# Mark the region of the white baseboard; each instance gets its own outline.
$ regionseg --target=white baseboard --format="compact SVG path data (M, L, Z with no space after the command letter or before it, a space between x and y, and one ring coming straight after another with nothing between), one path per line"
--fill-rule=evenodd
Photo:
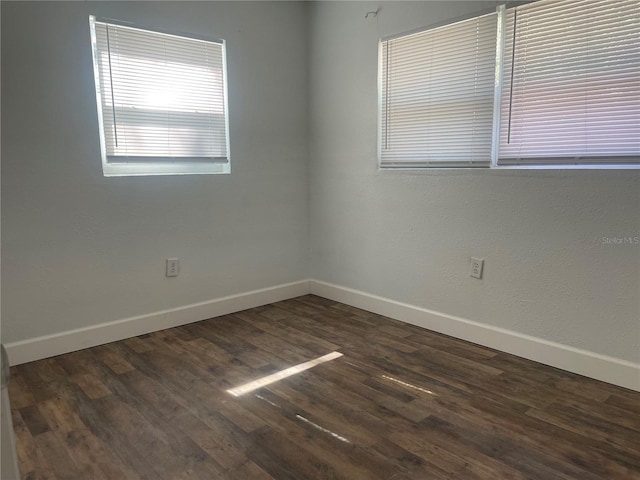
M333 284L314 280L310 280L310 293L431 330L448 335L575 373L634 390L640 391L640 364L615 358L530 336L411 305Z
M63 332L10 343L5 346L11 366L50 357L157 331L182 325L300 296L309 293L309 280L304 280L234 295L181 307Z
M635 390L640 392L640 364L634 363L461 318L411 305L337 285L315 280L306 280L229 296L177 308L16 342L5 345L12 366L157 331L236 312L310 293L418 326L592 378Z

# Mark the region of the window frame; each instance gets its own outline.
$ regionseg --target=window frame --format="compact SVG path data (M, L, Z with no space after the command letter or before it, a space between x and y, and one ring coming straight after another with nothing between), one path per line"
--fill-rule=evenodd
M228 74L226 44L226 40L188 33L174 32L118 20L90 15L89 18L94 82L95 88L102 169L104 177L127 176L186 175L211 174L227 174L231 173L230 156L230 129L228 95ZM98 50L96 32L96 23L103 23L182 38L215 43L221 45L224 119L226 158L198 157L142 156L110 156L107 151L102 105L103 97L100 84Z

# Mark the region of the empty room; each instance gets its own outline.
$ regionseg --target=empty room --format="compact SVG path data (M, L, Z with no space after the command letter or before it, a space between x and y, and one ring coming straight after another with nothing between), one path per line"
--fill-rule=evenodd
M1 480L71 479L208 480L640 480L640 0L433 1L1 1L1 291L2 397Z

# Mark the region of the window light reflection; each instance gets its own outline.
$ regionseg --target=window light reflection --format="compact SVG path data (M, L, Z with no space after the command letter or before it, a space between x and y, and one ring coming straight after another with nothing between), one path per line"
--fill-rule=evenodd
M254 396L259 399L269 404L274 407L279 408L281 408L281 406L262 396L263 395L255 394Z
M432 395L436 395L435 393L427 389L417 386L389 376L383 374L383 375L380 376L385 379L396 383L406 387L409 388L423 392Z
M309 361L299 364L269 375L228 390L226 392L236 397L238 397L245 394L271 384L278 381L309 369L315 366L335 359L344 355L339 352L336 351Z
M352 443L348 439L336 433L317 424L300 415L296 414L296 418L321 431L345 443Z

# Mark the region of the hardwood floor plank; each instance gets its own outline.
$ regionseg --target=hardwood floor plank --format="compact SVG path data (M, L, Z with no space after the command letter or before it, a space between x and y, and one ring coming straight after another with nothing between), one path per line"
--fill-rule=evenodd
M51 430L58 431L65 434L77 430L82 430L85 426L77 414L64 400L61 395L55 399L43 401L38 404L38 408L43 416L46 420Z
M121 464L109 454L100 441L87 429L68 432L63 438L72 459L79 467L82 472L85 472L85 478L105 479L126 478L124 471Z
M456 404L455 409L464 411L468 422L480 424L478 428L492 428L514 436L520 444L526 445L529 451L539 452L543 455L556 459L562 467L557 469L562 472L565 467L571 470L575 467L586 470L578 475L586 478L587 472L599 473L602 478L634 478L630 472L639 471L631 462L632 457L608 445L542 420L507 409L502 405L489 399L479 399L473 398L464 405Z
M34 438L34 441L48 465L53 471L56 478L60 480L68 480L82 478L91 478L91 473L79 468L71 458L69 454L69 449L65 448L63 444L59 440L54 432L48 431Z
M111 391L96 377L90 374L81 374L73 377L73 378L76 383L85 393L89 398L93 400L107 396L111 394Z
M584 480L595 479L588 472L576 471L569 477L563 472L564 468L560 463L549 458L543 458L542 462L537 461L543 456L538 451L522 447L514 437L504 433L489 432L485 429L477 429L466 423L453 424L434 416L422 423L428 427L432 440L441 443L443 447L453 452L463 452L465 456L473 466L472 470L478 477L497 478L530 478L533 472L533 478L543 479L565 479L580 478ZM536 467L531 470L531 464ZM468 451L474 452L469 456Z
M247 455L243 452L243 448L234 441L226 438L217 422L209 417L210 423L205 423L191 415L185 415L180 421L181 430L190 438L219 465L225 470L229 469L233 469L243 464L248 460Z
M249 479L254 480L275 480L274 478L252 461L247 461L242 465L238 468L234 470L231 474L230 480L245 480Z
M591 400L582 399L570 396L559 396L554 403L561 405L566 408L570 408L579 414L584 411L598 419L599 421L611 423L618 427L626 428L637 431L640 438L640 415L631 414L625 409L606 402L599 402Z
M628 397L622 396L616 393L611 395L606 399L605 404L614 406L626 411L631 414L636 415L636 418L640 418L640 401L633 395L629 395Z
M17 447L17 457L23 477L40 478L54 478L53 473L49 471L49 467L41 458L40 453L30 432L23 420L18 410L12 410L12 419Z
M301 346L308 350L320 354L324 352L340 349L339 345L332 343L305 332L292 326L290 321L274 320L264 317L259 313L250 311L246 311L235 315L240 319L264 332L286 340L291 343Z
M319 417L267 391L262 391L244 399L263 417L270 427L290 439L295 441L320 463L330 467L329 471L348 472L348 478L365 479L387 478L399 468L387 459L381 459L365 444L359 443L353 431L346 425L334 425L326 422L325 418Z
M33 437L49 431L49 426L46 419L42 415L37 406L31 406L20 409L19 412L25 424Z
M23 479L134 480L328 480L640 480L640 393L599 382L318 297L309 295L14 367L10 391L18 454ZM229 390L267 377L273 381L237 397ZM337 351L343 355L300 372L295 366Z
M36 401L25 379L21 374L21 370L15 367L11 367L10 372L10 376L11 380L8 386L12 408L18 409L34 405Z
M123 341L124 343L137 353L141 353L149 351L153 349L153 346L149 344L143 339L140 337L134 337Z
M544 410L531 409L527 413L527 415L534 417L578 434L596 438L628 453L630 458L639 457L637 452L640 452L640 435L635 431L618 426L589 414L587 411L579 411L574 408L553 404L548 408Z
M120 374L126 373L134 370L134 367L120 355L118 353L113 346L108 344L94 348L94 353L98 359L99 359L115 373Z
M146 456L140 453L135 445L131 445L126 435L121 433L110 420L95 401L91 401L79 388L75 390L71 387L68 391L71 402L82 421L114 460L113 463L119 466L124 471L126 479L141 480L150 480L158 478Z

